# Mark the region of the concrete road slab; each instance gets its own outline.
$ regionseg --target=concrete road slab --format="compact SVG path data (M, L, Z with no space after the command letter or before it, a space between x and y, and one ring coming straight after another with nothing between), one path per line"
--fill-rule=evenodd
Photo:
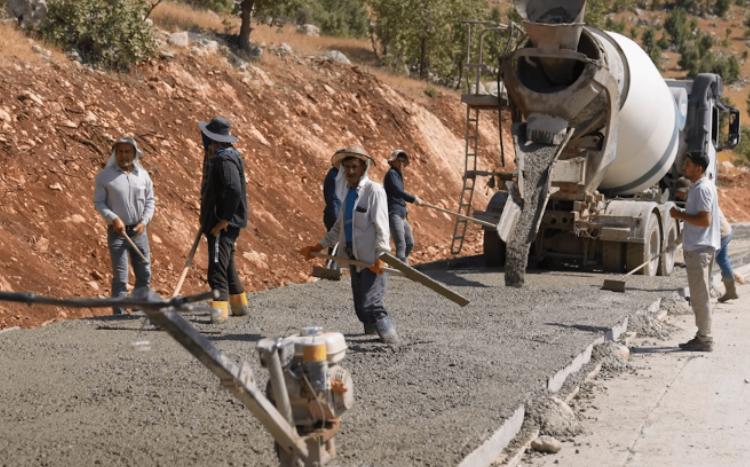
M671 293L682 283L679 278L632 278L633 290L620 294L600 290L602 274L551 272L529 274L524 289L505 288L502 272L474 269L429 272L473 301L466 307L458 307L425 288L398 278L390 279L386 303L406 345L396 351L365 336L353 312L348 281L291 286L253 296L249 318L232 318L226 326L210 326L204 313L188 317L233 359L250 359L262 386L266 375L256 362L254 343L262 336L284 336L312 323L346 334L349 350L344 365L354 375L356 406L343 417L343 430L338 438L338 465L456 465L489 440L533 393L546 390L547 380L627 314L647 307L658 297ZM217 380L164 333L151 331L139 332L141 321L135 318L65 321L39 329L13 331L0 336L0 366L6 376L0 380L0 458L14 465L77 465L99 463L106 465L275 465L271 439L243 407L219 387ZM138 352L132 343L145 339L151 342L149 352Z

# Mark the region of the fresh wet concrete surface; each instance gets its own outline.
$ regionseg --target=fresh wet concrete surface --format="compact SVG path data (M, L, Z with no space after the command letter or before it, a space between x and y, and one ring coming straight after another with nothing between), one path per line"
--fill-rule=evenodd
M502 271L465 268L429 273L469 298L472 303L463 308L406 279L389 278L386 304L405 344L395 350L364 335L352 309L348 280L285 287L253 296L251 316L231 319L224 326L211 326L204 311L186 316L229 356L250 361L263 388L267 374L258 364L253 344L262 336L286 336L311 323L345 333L349 347L343 366L353 373L356 406L343 416L343 430L338 436L338 465L455 465L483 443L528 398L545 387L547 378L563 367L607 328L681 286L685 279L632 277L626 294L602 291L602 274L567 272L529 273L525 288L505 288ZM219 386L218 380L165 333L140 329L142 320L131 317L60 322L39 329L11 331L0 335L0 366L6 376L0 380L0 458L9 465L275 465L271 438L241 404ZM151 350L139 351L133 342L149 340Z

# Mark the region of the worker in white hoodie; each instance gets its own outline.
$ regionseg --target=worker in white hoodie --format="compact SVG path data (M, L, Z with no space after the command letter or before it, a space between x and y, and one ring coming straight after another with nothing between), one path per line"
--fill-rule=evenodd
M313 259L312 253L337 244L345 246L342 253L352 259L367 263L369 267L350 267L351 283L355 311L359 320L363 323L365 334L378 334L382 341L389 344L399 344L399 337L383 303L386 287L386 279L383 261L379 259L382 254L390 252L390 241L387 199L384 188L368 178L367 173L374 160L360 147L355 146L336 151L332 159L332 165L340 168L340 174L337 180L337 196L343 202L337 220L333 226L318 244L302 248L300 252L308 259Z

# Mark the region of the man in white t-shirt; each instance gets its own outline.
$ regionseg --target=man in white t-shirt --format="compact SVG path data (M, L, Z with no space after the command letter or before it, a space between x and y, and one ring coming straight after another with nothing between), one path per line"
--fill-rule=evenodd
M687 195L686 209L684 211L673 207L670 212L672 218L685 221L683 237L685 261L690 292L690 300L698 330L695 337L688 342L680 344L680 349L692 351L712 351L710 287L711 266L714 260L714 256L720 245L720 224L718 212L718 201L715 186L705 175L709 161L703 154L687 154L683 168L684 176L692 182Z

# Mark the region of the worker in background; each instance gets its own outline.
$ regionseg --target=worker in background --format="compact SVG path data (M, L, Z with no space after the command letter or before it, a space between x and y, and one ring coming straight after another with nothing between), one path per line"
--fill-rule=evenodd
M412 229L407 219L408 215L406 203L413 203L417 205L421 203L420 199L404 190L403 169L409 165L410 159L408 154L403 149L395 149L388 160L391 168L386 172L383 183L387 197L390 231L396 247L396 257L406 263L414 245Z
M729 256L728 248L732 238L732 228L730 224L719 207L718 209L720 225L720 247L716 254L716 261L721 271L722 281L725 286L725 293L717 300L722 303L733 299L737 299L738 295L736 289L736 282L738 278L740 283L744 282L734 273Z
M209 122L199 122L207 158L204 165L204 173L201 190L200 227L208 242L208 281L211 289L219 292L219 297L211 302L211 323L222 323L227 320L231 309L231 315L242 316L248 314L248 299L235 268L235 245L241 230L247 226L247 207L246 184L243 161L239 152L233 145L238 139L230 133L230 123L222 117L215 117Z
M307 259L313 259L312 253L321 251L338 243L344 247L345 255L352 259L367 263L370 267L360 267L350 266L351 284L355 311L359 320L363 323L365 334L378 334L383 342L394 345L399 343L399 337L385 307L383 301L386 290L386 280L383 261L379 259L382 254L390 252L388 217L386 194L382 186L370 180L367 173L374 160L361 148L355 147L337 150L332 159L333 166L339 166L343 174L337 186L337 194L343 202L337 221L320 242L315 245L303 247L300 251Z
M323 220L327 232L330 231L338 218L341 202L336 193L337 178L339 174L339 168L336 166L332 166L327 173L324 179L323 186L323 192L325 205L324 209ZM326 267L338 270L338 265L332 260L326 261ZM335 255L337 250L335 246L329 249L329 255Z
M94 206L108 224L107 237L113 272L112 272L111 295L116 298L127 296L127 290L129 261L132 261L136 281L133 295L139 297L149 297L152 273L150 265L150 251L147 230L147 226L153 217L155 209L155 200L152 180L140 161L141 151L132 137L121 137L113 144L109 160L103 169L98 172L95 179ZM125 236L129 237L148 261L144 261L132 248ZM114 315L121 315L125 311L120 307L113 307Z
M709 162L706 156L700 153L689 153L685 160L683 170L684 176L692 182L688 192L685 210L674 207L670 210L670 215L674 218L685 222L683 238L683 246L690 293L690 300L698 330L694 338L679 345L683 350L696 351L712 351L710 287L711 269L715 253L720 245L720 232L717 194L714 186L705 175Z

